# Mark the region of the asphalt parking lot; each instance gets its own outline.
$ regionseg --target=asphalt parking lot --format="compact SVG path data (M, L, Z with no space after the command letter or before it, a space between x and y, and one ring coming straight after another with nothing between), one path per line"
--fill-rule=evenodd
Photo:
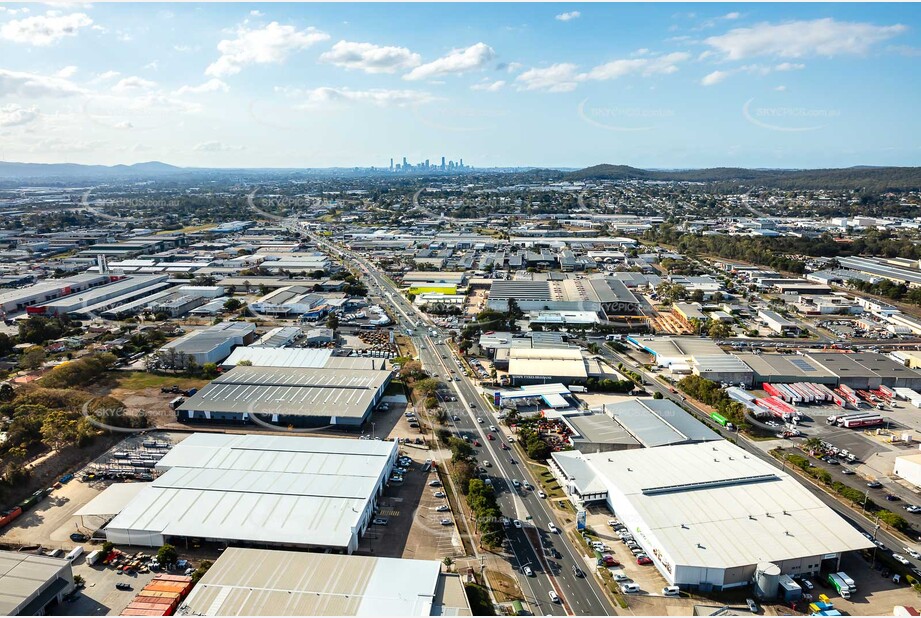
M87 584L70 602L66 602L54 608L53 615L64 615L85 616L118 615L134 598L138 593L153 577L155 573L124 575L113 569L100 566L91 566L86 563L84 554L73 567L74 574L83 576ZM119 590L114 586L120 582L129 582L133 590Z

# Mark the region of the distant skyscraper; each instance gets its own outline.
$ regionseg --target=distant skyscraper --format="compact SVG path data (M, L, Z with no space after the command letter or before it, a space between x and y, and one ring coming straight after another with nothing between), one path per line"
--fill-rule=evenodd
M443 155L441 158L441 170L445 170L445 158Z
M408 164L406 157L404 156L402 159L402 163L403 169L406 169Z
M460 169L464 169L464 165L462 157L459 161L459 167Z
M393 158L390 158L390 170L393 171L394 167L394 163Z

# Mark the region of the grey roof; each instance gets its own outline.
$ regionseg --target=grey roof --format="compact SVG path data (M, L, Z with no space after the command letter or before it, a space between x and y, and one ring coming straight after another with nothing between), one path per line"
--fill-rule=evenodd
M771 381L788 381L834 382L836 378L835 374L829 371L819 363L804 356L799 356L771 354L738 353L737 357L752 369L756 380Z
M279 368L238 366L203 388L180 406L178 410L258 414L353 418L363 418L368 414L382 388L390 381L390 371L375 371L317 368Z
M31 601L39 596L41 591L50 583L62 576L62 571L71 571L70 563L62 559L25 553L0 551L0 614L5 615L16 615Z
M490 300L506 300L510 299L523 300L551 300L549 285L546 281L516 281L494 280L491 285L490 294L489 296Z
M605 414L593 414L591 415L573 415L564 417L565 421L573 427L580 437L573 438L577 448L580 441L599 444L612 444L641 447L640 442L634 437L621 425Z
M324 616L387 616L472 615L457 576L441 574L440 562L432 560L415 560L367 556L326 554L230 547L222 554L194 589L177 615Z
M637 399L606 407L606 411L641 443L646 447L650 447L718 440L723 438L669 400Z

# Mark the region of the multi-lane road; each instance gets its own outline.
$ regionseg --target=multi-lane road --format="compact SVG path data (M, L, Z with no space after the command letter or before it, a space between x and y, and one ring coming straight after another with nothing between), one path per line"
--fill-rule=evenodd
M445 342L446 331L428 321L373 264L356 254L330 245L320 238L314 239L360 267L372 296L389 305L398 327L412 337L424 369L445 383L449 396L457 400L444 402L451 433L481 445L474 448L478 466L485 467L496 491L499 504L505 516L522 524L521 529L511 524L506 530L508 541L505 548L516 572L519 586L535 614L552 615L614 615L616 611L599 588L591 569L563 533L551 533L548 525L552 522L563 531L550 505L538 495L536 480L522 461L514 443L509 442L509 431L500 424L482 393L471 379L464 374L451 347ZM528 527L538 533L531 538L540 538L541 547L535 548L527 532ZM551 602L551 590L560 598L560 603ZM572 567L577 566L584 576L578 577ZM524 489L525 480L535 489ZM529 567L532 576L525 575L525 567ZM514 487L517 480L522 487Z

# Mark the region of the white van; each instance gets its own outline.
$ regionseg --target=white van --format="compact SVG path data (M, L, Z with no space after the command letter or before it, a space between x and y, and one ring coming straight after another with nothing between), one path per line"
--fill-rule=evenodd
M662 593L665 596L680 596L680 588L677 586L667 586L663 588Z
M68 562L74 562L77 558L83 554L84 550L83 546L77 546L66 555L65 558Z
M624 593L638 593L640 590L640 586L633 582L628 583L622 583L621 588Z

